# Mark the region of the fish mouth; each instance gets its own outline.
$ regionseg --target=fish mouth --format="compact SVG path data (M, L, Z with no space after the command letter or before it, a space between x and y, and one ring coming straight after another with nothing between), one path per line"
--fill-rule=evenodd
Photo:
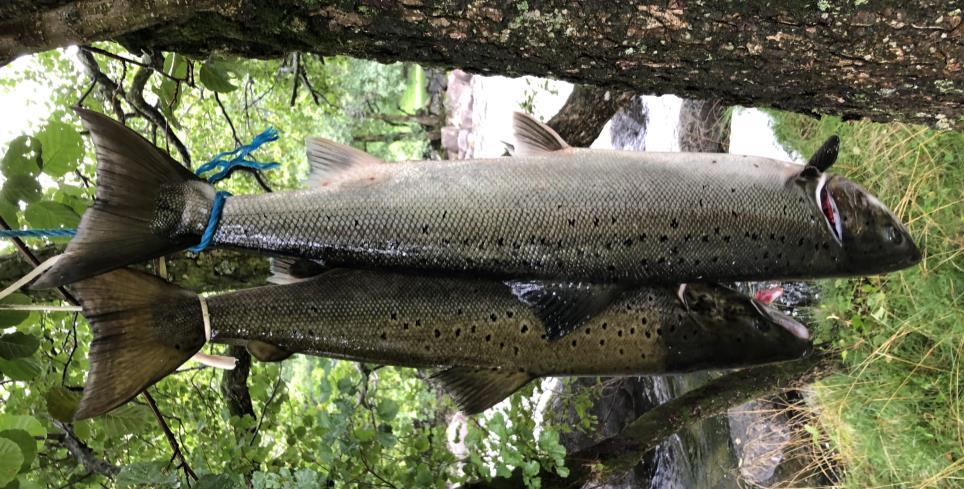
M790 316L782 312L762 304L756 300L751 299L751 302L759 313L763 315L792 335L797 338L806 341L810 341L810 335L807 327Z
M824 220L838 244L842 244L843 229L842 224L842 219L836 203L831 193L827 188L828 179L828 175L825 173L821 175L816 187L816 200L824 217Z

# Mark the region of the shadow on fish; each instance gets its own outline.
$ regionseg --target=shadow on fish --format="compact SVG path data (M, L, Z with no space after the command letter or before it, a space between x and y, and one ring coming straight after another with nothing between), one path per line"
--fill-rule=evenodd
M571 148L548 127L523 114L515 114L516 155L510 158L386 164L361 151L323 139L308 139L308 159L312 169L307 190L227 198L213 234L212 245L321 260L331 266L445 272L497 278L523 277L609 283L684 283L861 275L888 272L916 264L921 255L905 228L883 204L856 183L824 172L836 159L836 139L821 148L806 167L759 157L703 153L645 153ZM77 108L93 139L98 160L96 200L85 214L62 259L35 282L37 289L61 285L196 245L209 224L215 190L142 137L108 117Z
M606 288L561 282L509 282L339 269L304 278L322 271L284 264L273 267L283 285L258 287L201 299L195 294L146 273L122 269L79 282L72 287L94 332L89 352L90 369L76 419L97 416L119 406L175 370L201 349L206 340L202 309L209 318L210 342L245 345L261 361L275 361L299 353L398 366L440 369L433 377L467 414L478 413L494 405L534 379L546 376L648 375L743 367L800 358L812 348L807 328L790 317L725 287L700 284L680 286L639 286L619 291L597 314L577 324L566 322L566 316L580 316L585 310L570 290ZM609 294L593 290L591 296Z

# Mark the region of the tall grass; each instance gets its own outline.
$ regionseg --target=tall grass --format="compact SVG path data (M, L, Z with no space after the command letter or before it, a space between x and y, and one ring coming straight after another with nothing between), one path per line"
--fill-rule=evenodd
M833 170L860 183L886 203L907 226L924 254L924 261L915 268L883 276L827 281L822 286L823 300L816 313L820 323L817 337L841 349L847 371L828 378L814 386L815 426L814 440L828 440L845 487L864 488L964 487L964 423L961 366L964 349L964 202L964 134L898 123L843 122L830 116L819 120L794 114L774 113L777 135L786 146L809 156L829 135L838 134L842 140L840 157Z

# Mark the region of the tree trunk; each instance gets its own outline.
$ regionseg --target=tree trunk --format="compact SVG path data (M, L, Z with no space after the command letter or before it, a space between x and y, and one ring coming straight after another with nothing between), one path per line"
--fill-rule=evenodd
M231 53L251 57L279 57L291 51L349 55L392 62L406 59L428 65L458 66L470 71L513 76L530 74L643 93L672 93L691 99L717 99L726 105L769 106L799 112L920 122L940 126L964 127L964 90L961 10L941 0L906 3L878 0L863 2L694 2L654 0L604 0L580 3L573 0L448 2L428 0L342 2L311 0L213 2L209 0L77 0L70 2L53 1L21 9L6 9L0 33L0 63L8 62L18 55L69 44L114 39L134 50L156 48L204 57L212 53Z
M559 112L548 121L548 125L553 129L570 145L574 147L589 147L596 139L605 125L613 116L617 112L631 100L633 96L632 92L624 91L615 91L583 85L576 85L566 102Z

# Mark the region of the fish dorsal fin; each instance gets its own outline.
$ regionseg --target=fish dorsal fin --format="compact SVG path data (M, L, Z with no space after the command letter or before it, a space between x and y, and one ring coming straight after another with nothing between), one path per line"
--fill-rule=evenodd
M601 312L613 302L623 290L620 286L592 284L575 282L518 281L506 282L516 297L531 308L543 323L546 336L549 341L556 341L580 327L588 320Z
M291 257L272 257L270 261L270 275L267 281L273 284L282 285L296 283L306 280L325 272L329 270L324 264L318 261Z
M513 120L514 133L516 141L514 155L525 155L542 154L571 148L553 129L529 115L521 112L515 112Z
M366 178L373 173L372 171L384 162L360 150L323 138L310 138L306 140L307 154L310 170L306 183L311 188L323 187L342 182Z
M838 156L840 140L838 136L834 135L825 141L811 157L808 161L803 171L804 176L814 176L829 169L835 162Z
M482 412L507 398L534 378L531 374L514 369L467 367L455 366L442 371L432 376L432 380L440 384L445 391L454 399L461 411L468 415L476 414Z
M293 352L287 351L273 344L258 340L252 340L247 343L246 349L253 357L262 362L280 362L292 356Z

